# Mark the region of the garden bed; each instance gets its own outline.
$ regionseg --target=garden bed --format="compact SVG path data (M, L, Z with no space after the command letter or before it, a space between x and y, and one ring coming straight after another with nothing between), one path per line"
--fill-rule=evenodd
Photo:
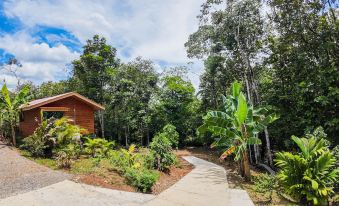
M73 181L77 182L110 189L113 189L131 192L139 192L137 189L127 183L126 179L120 174L116 171L112 169L109 163L109 159L103 159L99 160L90 158L83 157L79 159L74 162L69 170L63 169L58 169L56 165L56 161L54 159L46 158L35 158L31 157L28 153L24 151L19 151L22 155L40 164L55 170L60 170L64 172L69 173L73 175ZM193 169L193 165L192 165L182 158L178 156L179 163L170 167L169 171L165 172L160 172L157 182L153 185L152 189L151 194L159 194L173 185Z

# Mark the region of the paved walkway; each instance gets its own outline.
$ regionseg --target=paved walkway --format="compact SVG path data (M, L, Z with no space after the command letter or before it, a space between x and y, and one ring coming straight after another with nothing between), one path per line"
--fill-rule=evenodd
M239 190L229 189L224 168L193 156L183 157L195 166L193 170L173 186L168 189L157 196L138 193L133 193L107 189L72 182L67 180L53 185L23 194L0 200L0 206L4 205L19 206L23 205L28 206L57 206L61 205L66 206L70 205L75 206L94 206L109 205L113 206L117 205L130 206L142 205L147 206L225 206L229 205L242 206L250 206L254 205L245 190Z
M144 205L151 206L201 206L250 206L254 205L245 190L229 189L226 176L226 172L224 168L212 163L192 156L183 157L196 167L191 172L170 188L160 194L154 199Z
M0 198L3 198L27 192L48 186L65 180L71 178L71 175L66 174L61 172L52 170L27 159L19 154L16 150L12 148L7 146L0 142Z
M72 181L66 180L65 181L34 191L0 200L0 205L3 206L138 206L155 197L154 195L149 195L140 193L136 193L120 191L97 187L89 185L76 183Z

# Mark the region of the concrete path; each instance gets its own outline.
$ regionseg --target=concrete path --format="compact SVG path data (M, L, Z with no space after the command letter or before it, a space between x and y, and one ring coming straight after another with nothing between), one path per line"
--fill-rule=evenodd
M174 185L157 196L156 198L145 204L145 206L211 206L253 206L253 203L245 190L229 189L226 176L226 172L224 168L212 163L192 156L183 157L196 167L191 172Z
M67 180L65 181L34 191L0 200L0 205L3 206L72 206L136 206L141 205L145 202L155 197L154 195L150 195L139 193L134 193L121 191L102 188L89 185L81 184L77 183Z
M195 166L193 170L174 185L157 196L138 193L133 193L107 189L72 182L67 180L53 185L23 194L0 200L0 206L19 206L23 205L28 206L57 206L61 205L66 206L70 205L75 206L90 206L113 205L134 206L138 205L149 206L225 206L229 205L242 206L254 206L246 191L240 190L229 189L227 182L226 173L223 167L192 156L183 157Z

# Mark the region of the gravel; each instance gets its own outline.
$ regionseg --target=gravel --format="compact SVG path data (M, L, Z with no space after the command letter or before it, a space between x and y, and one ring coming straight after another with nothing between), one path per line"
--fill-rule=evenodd
M5 145L0 143L0 198L3 198L23 193L34 190L68 179L72 178L72 176L68 174L57 171L52 170L48 168L38 164L19 155L17 151L13 148L9 147Z

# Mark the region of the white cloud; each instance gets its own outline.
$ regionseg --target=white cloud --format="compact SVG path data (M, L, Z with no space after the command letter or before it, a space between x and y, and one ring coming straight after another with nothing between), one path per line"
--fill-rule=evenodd
M33 1L19 0L9 0L4 3L5 14L9 17L16 17L23 23L25 28L33 28L36 26L47 26L65 29L78 38L83 43L95 34L98 34L107 38L108 42L117 47L121 58L126 61L139 56L156 61L163 61L173 64L184 64L190 60L186 56L184 45L188 38L188 35L195 31L198 26L198 21L196 18L200 11L200 5L206 0L145 0L141 1L129 0L122 1L118 0L106 0L100 1L82 0L63 0L55 1L37 0ZM55 49L64 54L66 50L60 46ZM130 58L122 55L124 53L130 53ZM42 50L43 45L37 45Z
M0 48L11 54L14 54L17 59L19 60L23 67L15 67L16 73L21 80L31 81L36 83L40 83L44 81L54 81L65 77L65 65L73 60L79 56L79 54L70 50L65 46L60 44L52 47L45 43L36 43L36 39L32 38L25 32L19 32L13 35L8 35L0 36ZM6 69L2 69L0 72L0 79L6 79L9 83L13 84L14 79L7 76L14 76Z

